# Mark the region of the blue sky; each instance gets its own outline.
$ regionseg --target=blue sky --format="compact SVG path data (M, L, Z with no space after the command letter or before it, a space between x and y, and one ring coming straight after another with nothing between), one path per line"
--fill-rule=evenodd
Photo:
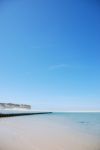
M56 111L87 110L100 110L100 5L99 1L89 0L13 0L5 1L0 0L0 102L26 103L32 105L34 110L52 110Z

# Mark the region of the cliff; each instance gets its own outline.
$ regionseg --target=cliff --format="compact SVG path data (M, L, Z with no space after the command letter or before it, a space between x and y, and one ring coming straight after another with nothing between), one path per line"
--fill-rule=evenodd
M6 103L0 103L0 109L31 109L31 106L29 105L24 104L20 104Z

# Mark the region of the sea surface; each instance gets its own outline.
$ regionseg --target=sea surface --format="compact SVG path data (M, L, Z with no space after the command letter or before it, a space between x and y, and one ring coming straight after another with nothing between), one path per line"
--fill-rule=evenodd
M43 114L25 116L21 116L0 118L0 150L28 150L26 149L33 150L67 150L65 149L72 150L100 150L100 113L75 113L67 113L69 112L65 113L57 112L59 113ZM18 111L19 114L23 111ZM10 112L12 113L13 112L14 114L14 111Z
M58 113L50 114L57 117L59 121L59 123L61 123L65 126L67 126L68 123L71 123L71 127L73 124L73 127L75 127L81 131L82 132L86 132L88 134L95 135L100 137L100 112L84 112L86 113L82 112L81 113L79 112L73 112L69 113Z
M53 121L58 124L60 124L66 127L69 125L73 126L75 128L81 131L82 132L86 132L88 134L99 136L100 136L100 112L63 112L65 113L61 112L56 112L58 113L44 114L38 115L26 116L26 118L37 118L37 117L41 119L45 119ZM6 111L2 110L4 111L0 111L2 113L16 113L29 112L27 111L19 111L15 110L11 111ZM21 119L25 117L23 116L19 117L21 118Z

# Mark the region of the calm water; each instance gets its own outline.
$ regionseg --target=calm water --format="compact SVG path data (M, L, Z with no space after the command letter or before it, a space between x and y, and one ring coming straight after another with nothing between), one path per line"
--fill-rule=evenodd
M74 125L73 126L77 125L75 126L77 127L84 132L87 132L89 134L100 136L100 113L53 113L55 114L51 114L58 117L59 116L61 120L61 123L65 125L66 127L67 125L67 123L70 122Z
M95 135L100 137L100 112L96 113L56 113L40 115L26 116L24 116L28 119L29 118L33 119L31 118L38 118L50 120L58 124L62 124L63 126L67 127L68 123L72 125L70 126L76 127L76 129L78 129L83 132L86 132L88 134ZM20 119L25 117L23 116L22 115ZM12 111L15 112L16 114L16 111Z
M40 150L87 150L100 150L100 113L52 113L50 114L46 114L25 116L11 117L5 118L0 118L0 150L27 150L27 149L31 150L35 149Z

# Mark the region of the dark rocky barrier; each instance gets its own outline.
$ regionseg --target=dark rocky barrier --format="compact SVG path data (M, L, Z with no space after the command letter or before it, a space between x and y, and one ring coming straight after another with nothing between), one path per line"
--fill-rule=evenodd
M20 116L33 115L45 114L49 114L53 112L35 112L33 113L9 113L11 114L5 113L6 114L0 113L0 117L9 117Z

